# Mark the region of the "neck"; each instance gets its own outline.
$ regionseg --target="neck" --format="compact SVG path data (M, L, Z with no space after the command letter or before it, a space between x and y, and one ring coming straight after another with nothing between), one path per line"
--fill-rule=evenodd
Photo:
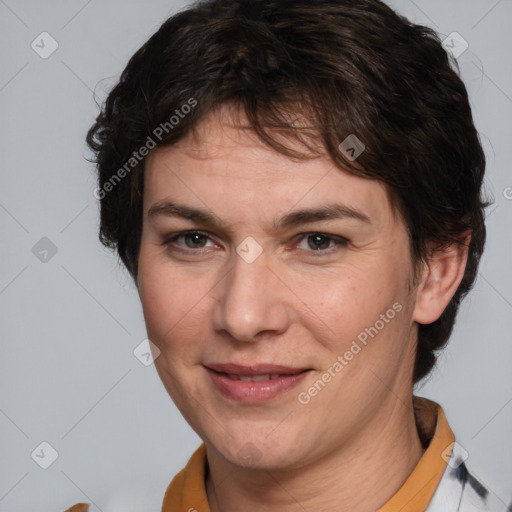
M274 470L243 468L233 465L207 444L208 463L209 469L206 480L206 490L211 512L268 512L272 511L289 512L300 510L331 510L357 512L373 512L385 504L400 488L414 469L424 452L416 427L412 400L402 402L393 397L366 428L354 439L331 451L327 455L299 468Z

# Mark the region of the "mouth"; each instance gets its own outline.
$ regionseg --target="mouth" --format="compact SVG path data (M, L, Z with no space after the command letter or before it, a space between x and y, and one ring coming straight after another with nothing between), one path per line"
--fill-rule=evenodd
M283 375L279 374L269 374L249 376L245 375L228 374L221 372L218 374L224 375L233 380L246 381L255 382L259 381L274 380Z
M265 364L246 366L227 363L225 364L210 364L205 367L208 372L215 387L223 396L232 400L245 403L261 403L272 399L294 388L313 369L307 368L297 368L279 365Z
M247 376L270 375L286 375L297 374L304 371L312 369L304 367L305 368L271 364L258 364L247 366L234 363L213 363L204 366L219 373L224 373L232 375Z

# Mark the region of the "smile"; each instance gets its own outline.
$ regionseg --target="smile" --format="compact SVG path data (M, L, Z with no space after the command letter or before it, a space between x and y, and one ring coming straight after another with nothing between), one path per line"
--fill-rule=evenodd
M234 373L233 365L215 365L215 370L211 367L205 367L209 375L214 388L218 392L227 399L243 403L252 404L262 403L273 399L295 388L312 370L281 367L279 373L276 366L273 373L257 373L256 367L239 367L238 371ZM231 372L219 371L218 368L230 366Z

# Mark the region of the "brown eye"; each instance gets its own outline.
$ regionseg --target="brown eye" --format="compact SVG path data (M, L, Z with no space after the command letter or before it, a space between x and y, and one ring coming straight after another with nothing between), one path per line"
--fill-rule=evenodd
M311 255L320 256L333 254L344 247L348 244L348 240L343 237L325 234L325 233L314 232L312 233L306 233L302 234L299 243L297 244L297 248Z
M311 249L315 250L319 250L328 249L330 242L334 240L332 238L322 234L318 234L314 234L308 235L307 240L308 238L308 245Z
M169 236L161 243L171 252L181 252L191 254L198 254L214 246L213 242L208 234L198 231L183 231Z
M184 238L186 246L190 248L199 248L204 247L208 239L207 235L197 232L192 232L180 236Z

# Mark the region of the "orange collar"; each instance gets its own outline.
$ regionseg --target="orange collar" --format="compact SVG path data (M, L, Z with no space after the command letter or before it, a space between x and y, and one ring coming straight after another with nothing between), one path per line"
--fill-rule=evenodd
M428 447L412 472L405 482L384 506L376 512L394 512L398 510L402 512L414 512L426 510L440 482L451 452L451 447L455 439L454 435L448 423L443 410L437 403L421 397L413 397L413 403L418 431L424 447Z
M426 450L414 470L404 483L384 506L376 512L392 512L398 510L402 512L414 512L426 509L440 481L447 464L446 460L450 454L450 447L455 439L441 407L436 403L422 397L413 397L413 403L418 431ZM192 456L184 469L177 474L168 487L163 502L162 512L210 512L205 488L206 450L204 442Z

